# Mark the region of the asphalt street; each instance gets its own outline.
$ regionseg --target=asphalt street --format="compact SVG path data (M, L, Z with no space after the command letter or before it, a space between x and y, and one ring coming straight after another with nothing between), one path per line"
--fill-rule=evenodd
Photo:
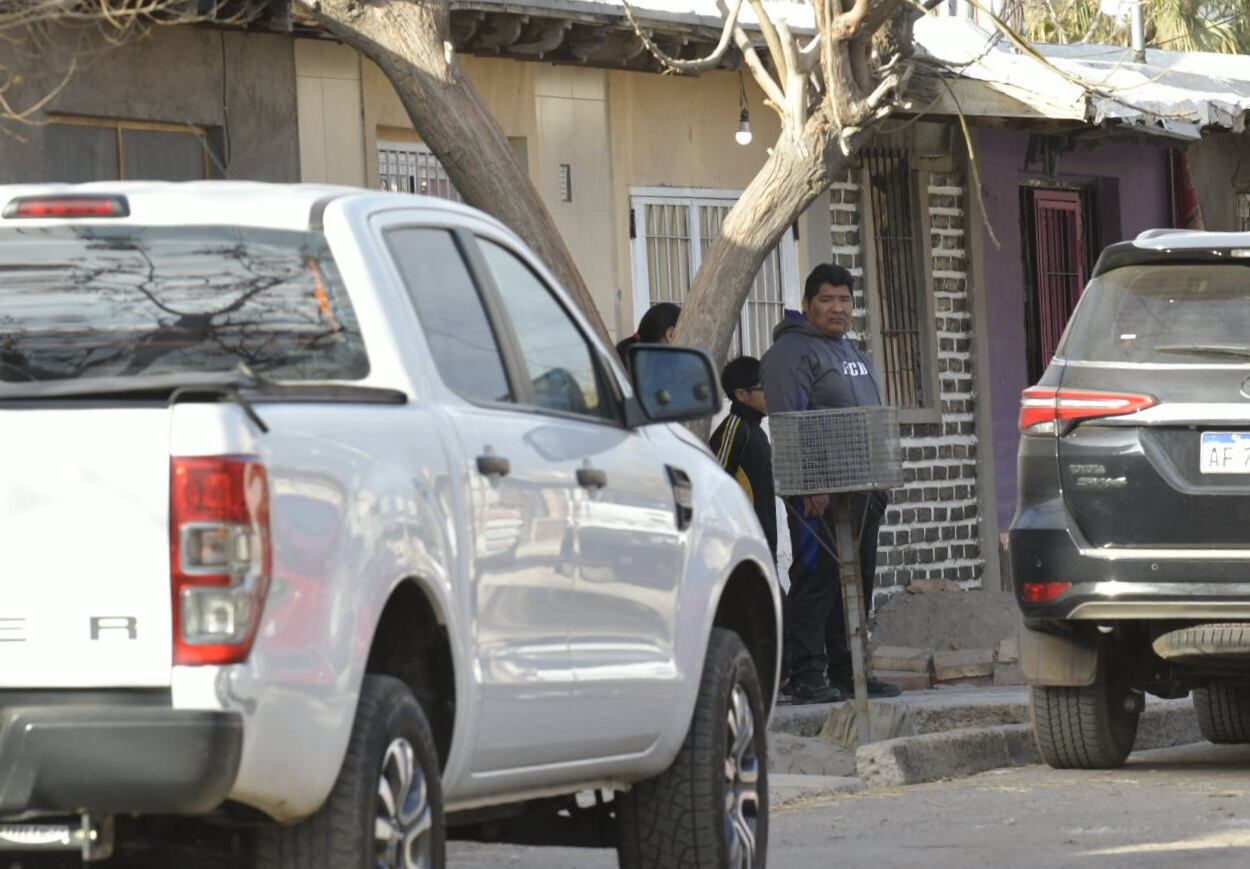
M1092 772L1056 771L1040 766L998 770L959 780L825 797L773 809L768 865L785 869L944 867L1032 869L1067 867L1157 869L1176 867L1244 867L1250 864L1250 746L1213 746L1205 743L1135 754L1121 770ZM455 869L611 869L617 865L614 851L523 847L454 842L449 844L449 866ZM193 836L175 835L101 865L149 869L216 869L238 864L223 852L224 842ZM39 859L0 857L2 869L61 869L81 865L75 858Z
M1244 867L1250 864L1250 746L1214 746L1203 744L1139 753L1121 770L1090 772L1054 771L1044 766L999 770L960 780L832 797L773 811L768 865L790 869L810 867L988 867L1047 867ZM606 869L617 866L611 851L518 848L452 842L448 865L461 869Z

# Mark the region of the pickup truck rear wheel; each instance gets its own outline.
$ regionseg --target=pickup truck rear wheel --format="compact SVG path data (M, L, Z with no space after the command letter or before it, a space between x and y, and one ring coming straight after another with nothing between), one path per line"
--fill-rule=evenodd
M645 781L617 797L620 838L618 852L621 869L756 869L766 864L768 812L766 753L766 718L761 686L752 658L736 633L719 628L712 630L693 718L682 748L670 767L656 778Z
M1078 687L1030 686L1031 710L1037 746L1045 762L1056 769L1107 769L1121 766L1131 751L1135 740L1143 698L1140 693L1132 691L1124 674L1109 661L1110 653L1106 647L1100 649L1096 676L1093 685Z
M399 680L388 676L367 675L362 686L354 725L338 780L321 809L307 820L291 825L272 825L257 833L256 869L441 869L445 866L445 834L439 765L431 728L410 689Z
M1194 691L1194 707L1201 734L1210 742L1218 744L1241 744L1250 743L1250 686L1223 680L1211 681L1208 686Z

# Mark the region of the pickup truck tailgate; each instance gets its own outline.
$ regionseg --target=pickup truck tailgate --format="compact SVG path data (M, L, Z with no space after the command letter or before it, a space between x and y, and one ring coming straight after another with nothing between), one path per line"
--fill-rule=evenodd
M170 411L165 408L40 405L0 408L0 687L159 687L171 683L171 606L169 537Z

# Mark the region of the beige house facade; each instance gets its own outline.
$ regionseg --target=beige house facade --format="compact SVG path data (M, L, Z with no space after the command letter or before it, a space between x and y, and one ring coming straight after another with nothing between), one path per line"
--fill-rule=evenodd
M731 71L712 71L696 78L466 56L459 59L486 107L491 111L547 204L614 338L629 335L650 302L682 299L724 215L767 158L766 145L777 137L778 124L751 81ZM297 40L295 50L302 180L456 196L441 167L420 141L390 83L376 66L346 46L320 40ZM829 259L827 197L823 209L814 206L780 245L760 276L751 307L759 316L744 316L743 350L759 352L766 348L765 331L780 318L783 305L797 309L801 276L809 263ZM745 98L754 135L749 146L734 141ZM825 243L806 246L800 240L824 238Z

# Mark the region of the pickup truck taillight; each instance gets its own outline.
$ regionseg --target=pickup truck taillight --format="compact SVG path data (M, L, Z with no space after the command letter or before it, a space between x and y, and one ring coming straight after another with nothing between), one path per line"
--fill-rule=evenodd
M265 466L257 459L245 456L216 456L212 457L176 457L171 460L170 545L173 616L173 663L179 665L240 663L248 657L257 630L272 571L272 552L269 523L269 494Z

